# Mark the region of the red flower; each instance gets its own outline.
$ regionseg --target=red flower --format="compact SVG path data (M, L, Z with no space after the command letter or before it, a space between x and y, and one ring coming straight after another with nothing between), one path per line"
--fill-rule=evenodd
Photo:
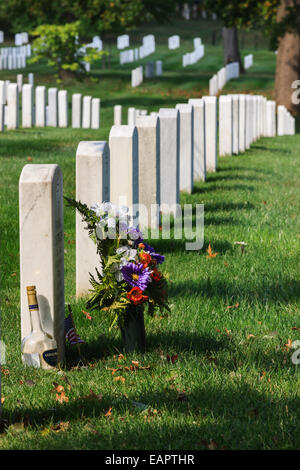
M145 269L148 266L152 259L150 254L145 252L141 252L140 254L139 252L139 257L141 262L144 266Z
M145 249L145 245L143 243L139 243L138 246L138 248L144 250Z
M159 281L161 280L161 274L155 267L151 273L151 276L153 280L158 282Z
M141 289L138 287L133 287L127 294L128 299L132 301L134 305L137 305L142 303L148 300L149 297L148 296L144 296Z

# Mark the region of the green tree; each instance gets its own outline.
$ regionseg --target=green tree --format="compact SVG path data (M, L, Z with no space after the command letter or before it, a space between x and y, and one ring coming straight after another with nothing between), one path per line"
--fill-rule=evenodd
M102 56L104 52L91 48L85 48L80 46L79 37L79 22L76 22L63 25L42 25L37 27L31 34L36 38L32 44L34 55L31 60L32 64L42 59L46 59L49 66L51 66L56 70L58 80L62 80L68 77L76 74L85 72L84 62L91 63Z

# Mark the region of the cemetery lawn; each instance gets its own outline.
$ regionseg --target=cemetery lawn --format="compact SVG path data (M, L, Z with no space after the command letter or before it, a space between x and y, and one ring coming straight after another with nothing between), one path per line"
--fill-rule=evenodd
M298 449L300 445L299 370L291 361L292 351L291 342L299 338L299 303L300 293L299 270L300 229L299 162L300 135L260 140L242 156L220 158L218 173L208 175L207 183L197 183L193 195L182 195L181 202L205 203L205 244L200 252L186 252L182 240L158 240L151 242L166 258L163 269L170 277L170 292L171 314L167 317L146 318L147 350L145 354L131 354L117 360L122 350L117 329L109 335L107 321L99 314L93 312L91 321L83 314L84 302L75 302L75 215L71 209L65 207L65 251L66 301L72 304L78 333L88 343L81 347L82 361L78 363L76 348L69 348L67 369L59 371L43 371L23 367L20 358L20 330L18 224L18 178L29 156L33 163L58 163L64 172L64 195L75 196L75 151L79 140L96 138L97 131L48 130L7 132L1 136L1 177L0 193L1 215L1 290L2 338L7 345L6 360L2 376L3 415L9 426L0 436L0 449L15 449ZM57 401L54 383L63 386L67 400ZM125 366L131 366L134 359L141 367L127 372ZM209 242L216 257L208 258L206 252ZM244 241L247 245L243 255L236 241Z

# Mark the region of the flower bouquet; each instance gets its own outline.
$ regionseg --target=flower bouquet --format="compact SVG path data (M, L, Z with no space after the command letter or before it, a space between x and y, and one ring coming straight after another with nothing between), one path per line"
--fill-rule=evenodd
M76 208L80 213L88 231L91 239L95 242L100 260L101 270L96 269L97 276L90 275L91 288L87 304L87 309L102 311L110 316L110 328L116 324L120 327L122 337L126 351L137 349L143 351L145 346L144 309L152 316L156 309L169 311L167 291L167 280L159 270L159 266L164 262L164 257L155 251L145 240L141 231L129 222L128 208L114 205L108 202L100 204L96 203L90 207L72 199L66 198L69 205Z

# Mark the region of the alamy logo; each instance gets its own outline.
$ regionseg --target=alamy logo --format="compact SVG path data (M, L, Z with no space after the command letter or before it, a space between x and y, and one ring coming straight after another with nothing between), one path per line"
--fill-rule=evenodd
M300 80L296 80L291 84L291 88L297 89L292 93L292 95L291 100L293 104L298 105L300 102L300 96L299 98L300 92Z

